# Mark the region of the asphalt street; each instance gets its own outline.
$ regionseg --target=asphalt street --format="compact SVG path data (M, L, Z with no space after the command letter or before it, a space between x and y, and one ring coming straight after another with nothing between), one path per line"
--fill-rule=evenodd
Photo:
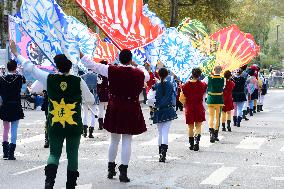
M118 178L111 180L107 180L107 155L109 134L105 131L96 131L94 139L82 138L79 155L79 168L80 176L78 180L78 189L191 189L226 189L230 188L245 189L284 189L284 90L270 90L265 100L264 112L258 113L247 122L243 122L240 128L233 127L233 132L220 132L221 140L213 145L209 141L208 125L204 122L200 151L196 152L188 150L187 127L185 123L183 112L178 112L179 118L174 121L170 130L168 157L166 163L158 163L157 130L155 125L150 125L147 106L142 106L148 128L148 132L133 138L132 155L128 172L131 182L126 184L119 182ZM16 152L17 161L0 160L0 189L39 189L44 188L44 170L49 150L43 148L44 142L44 113L40 111L25 111L26 118L20 122L18 140ZM56 180L55 189L64 189L66 180L66 169L67 163L64 149ZM117 163L121 162L118 155ZM4 129L0 127L0 134Z

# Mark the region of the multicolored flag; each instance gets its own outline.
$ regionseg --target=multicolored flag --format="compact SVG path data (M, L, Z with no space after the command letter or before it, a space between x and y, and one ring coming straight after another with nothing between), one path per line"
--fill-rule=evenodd
M130 49L130 50L142 47L152 42L161 35L163 34L163 29L158 25L153 25L149 18L143 14L143 0L88 0L75 0L82 8L93 20L104 32L113 42L119 49Z

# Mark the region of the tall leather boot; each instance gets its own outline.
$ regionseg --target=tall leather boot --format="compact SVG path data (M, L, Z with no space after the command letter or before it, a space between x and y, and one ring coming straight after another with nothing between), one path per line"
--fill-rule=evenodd
M199 133L197 136L195 136L194 140L195 138L194 151L198 151L199 149L199 144L201 136Z
M127 173L128 165L125 165L121 164L118 168L120 172L119 178L120 182L130 182L130 180L127 175Z
M238 116L237 127L240 127L241 122L242 118L243 117Z
M58 166L53 164L48 164L50 165L45 166L45 177L46 175L45 184L45 189L53 189L54 183L55 185L55 180L57 172Z
M189 137L189 141L190 147L189 148L190 150L194 150L194 137Z
M161 152L159 160L159 162L164 162L165 164L167 149L168 149L168 145L164 144L161 144Z
M260 105L260 110L262 113L263 109L263 105Z
M222 131L226 131L225 123L222 123Z
M253 113L256 114L257 113L256 110L256 106L253 106Z
M94 128L95 127L89 127L89 136L87 137L92 138L94 138L93 134Z
M45 141L44 148L49 148L49 143L48 134L49 133L45 132Z
M77 178L79 177L79 172L77 171L71 171L67 170L67 176L66 189L75 189L75 188L77 185L76 180L77 182Z
M98 120L99 124L99 128L97 129L102 130L103 130L104 125L103 118L99 118Z
M250 109L249 112L250 116L253 116L254 114L254 113L253 109Z
M83 125L83 135L86 139L87 135L88 127L87 125Z
M157 146L159 147L159 156L161 153L161 145Z
M219 131L217 130L214 131L215 141L219 141L218 135Z
M8 159L9 146L9 142L5 141L3 143L2 141L3 153L3 159L6 159L4 160Z
M213 128L209 128L210 136L210 141L211 143L215 143L215 139L214 130Z
M227 126L228 132L231 132L231 120L227 120Z
M10 143L9 146L8 156L8 160L16 160L15 156L14 155L15 150L16 148L16 144Z
M245 121L248 121L249 120L246 115L249 113L245 110L243 110L243 116L242 116Z
M115 162L108 162L108 174L107 178L112 179L113 179L114 175L115 177L117 172L115 170L116 165Z
M260 105L257 105L257 112L260 112Z
M234 126L237 126L237 116L233 116L233 120Z

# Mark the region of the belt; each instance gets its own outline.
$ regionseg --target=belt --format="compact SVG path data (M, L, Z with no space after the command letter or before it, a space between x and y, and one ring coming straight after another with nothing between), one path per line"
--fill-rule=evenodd
M208 92L209 95L218 96L223 95L223 92L220 93Z
M138 101L139 103L139 96L132 97L130 96L119 96L111 94L110 93L110 98L115 99L122 100L126 100L135 102Z

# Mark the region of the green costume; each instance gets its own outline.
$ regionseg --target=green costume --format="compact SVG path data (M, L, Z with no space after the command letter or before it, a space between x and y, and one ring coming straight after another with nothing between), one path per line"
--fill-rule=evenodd
M50 146L50 153L47 164L58 165L62 150L64 139L66 139L66 150L68 162L67 170L73 171L77 171L78 167L78 152L83 125L82 123L81 112L82 94L80 86L81 78L71 75L49 74L47 81L47 89L49 101L48 127L48 131Z
M212 105L216 106L218 105L223 106L224 104L223 94L224 84L225 81L224 78L218 75L213 75L215 76L208 77L208 88L207 93L208 91L207 103L209 106Z

